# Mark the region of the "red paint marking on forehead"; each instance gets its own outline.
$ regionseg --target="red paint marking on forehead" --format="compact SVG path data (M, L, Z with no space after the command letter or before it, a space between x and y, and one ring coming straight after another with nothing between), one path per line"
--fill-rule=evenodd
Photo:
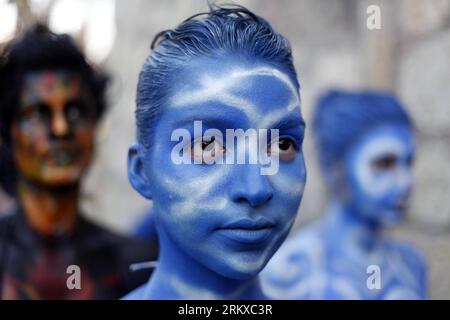
M76 97L80 92L80 81L79 76L63 71L49 71L51 70L31 74L26 80L26 85L24 89L23 102L26 105L30 105L38 103L42 101L54 107L61 107L60 105L65 103L66 100Z
M43 73L41 77L42 77L43 84L44 83L48 85L51 84L56 81L57 77L57 76L56 72L52 71L47 71Z

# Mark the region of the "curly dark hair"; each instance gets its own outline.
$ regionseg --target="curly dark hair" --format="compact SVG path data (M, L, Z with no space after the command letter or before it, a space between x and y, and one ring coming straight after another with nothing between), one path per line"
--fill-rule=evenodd
M14 195L16 186L16 172L11 151L11 144L10 129L19 105L19 98L25 76L29 72L45 69L65 69L80 75L83 81L92 92L97 120L101 117L106 107L105 92L107 81L107 75L94 69L87 61L70 36L65 34L55 34L42 24L36 24L21 36L14 39L6 45L0 54L0 183L2 188L10 194Z

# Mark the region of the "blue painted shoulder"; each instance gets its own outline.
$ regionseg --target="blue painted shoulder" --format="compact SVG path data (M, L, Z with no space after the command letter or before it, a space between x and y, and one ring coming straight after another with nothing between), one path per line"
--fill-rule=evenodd
M126 295L119 300L143 300L144 292L145 288L147 284L144 284L130 292Z

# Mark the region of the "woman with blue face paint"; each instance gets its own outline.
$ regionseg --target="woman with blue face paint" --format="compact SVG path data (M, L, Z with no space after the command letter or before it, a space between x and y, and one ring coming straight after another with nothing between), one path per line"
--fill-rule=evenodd
M268 295L279 298L296 299L420 299L426 297L426 268L424 260L416 250L408 245L388 238L382 234L383 230L402 221L407 210L412 188L412 163L415 152L413 125L406 112L395 98L386 94L375 92L356 93L332 91L320 98L314 117L314 130L321 168L329 191L330 203L323 218L302 230L287 241L263 271L263 287Z
M285 239L293 223L300 204L306 178L306 171L302 151L304 123L300 110L299 87L289 44L286 39L274 31L268 22L241 6L212 8L209 12L189 18L175 28L160 33L153 45L153 50L142 68L138 85L136 118L138 135L136 144L130 147L128 167L129 180L134 188L144 197L153 200L154 221L160 242L160 255L153 275L149 282L127 295L126 299L256 299L265 298L260 288L258 274ZM265 171L268 162L246 160L255 156L252 151L256 145L258 159L263 158L277 164L274 170ZM248 134L249 140L234 141L239 132ZM251 132L258 132L256 141L251 139ZM183 162L177 158L182 145ZM234 156L246 161L236 163Z

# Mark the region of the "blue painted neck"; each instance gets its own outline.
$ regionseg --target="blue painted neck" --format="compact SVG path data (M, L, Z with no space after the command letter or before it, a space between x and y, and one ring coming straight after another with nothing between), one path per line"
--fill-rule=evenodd
M160 244L160 255L156 269L146 287L144 293L144 299L245 299L249 300L258 299L267 299L260 286L259 276L244 280L236 280L225 277L205 267L178 248L162 228L158 228L158 233Z
M326 211L325 220L325 227L327 231L328 238L333 247L347 248L350 246L356 246L365 251L371 251L378 243L380 230L380 226L369 219L362 216L355 211L355 209L339 200L334 199Z

